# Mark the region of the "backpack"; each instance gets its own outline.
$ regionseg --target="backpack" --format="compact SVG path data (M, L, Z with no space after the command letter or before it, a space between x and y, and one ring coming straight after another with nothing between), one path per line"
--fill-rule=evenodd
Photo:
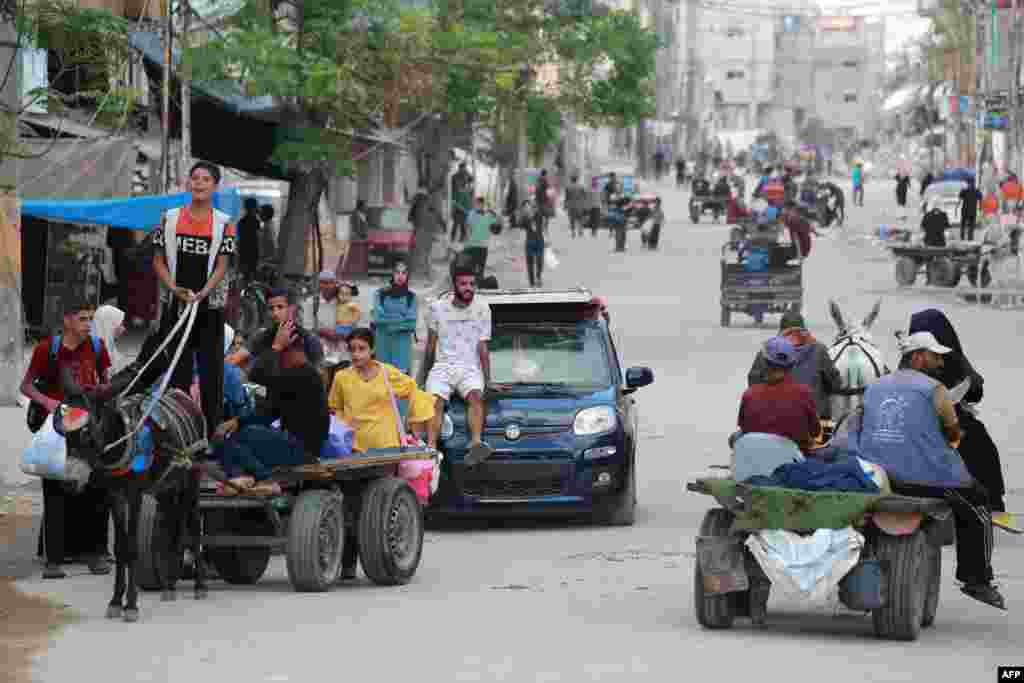
M33 386L38 390L45 393L45 389L49 387L57 378L56 363L62 337L61 335L53 335L51 342L48 357L48 363L51 373L51 377L36 377L33 381ZM27 426L32 433L37 432L42 426L48 414L44 406L35 401L30 401L26 416ZM98 365L102 348L102 341L98 336L90 335L90 340L93 347L97 373L99 369Z

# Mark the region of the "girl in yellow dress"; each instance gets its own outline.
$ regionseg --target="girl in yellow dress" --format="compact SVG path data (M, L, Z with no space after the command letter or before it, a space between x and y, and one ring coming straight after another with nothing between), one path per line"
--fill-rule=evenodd
M395 448L400 446L398 419L392 399L409 401L409 422L414 433L420 435L430 427L434 414L434 401L430 395L418 389L414 380L389 364L378 362L373 357L374 335L368 328L357 328L351 333L348 342L352 360L352 366L335 373L328 400L331 412L355 431L354 449L361 452L371 448Z
M414 380L389 364L378 362L373 358L374 338L373 332L367 328L355 328L348 339L352 365L335 373L328 399L330 412L351 427L355 432L354 451L363 452L371 448L396 448L401 446L396 401L402 399L409 400L409 421L414 432L421 435L424 430L431 429L434 413L434 401L432 396L418 389ZM347 528L343 549L341 581L354 580L358 563L357 542L354 528Z

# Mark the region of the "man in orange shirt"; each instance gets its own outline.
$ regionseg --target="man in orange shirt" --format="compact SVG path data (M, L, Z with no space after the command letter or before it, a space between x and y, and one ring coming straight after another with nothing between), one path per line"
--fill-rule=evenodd
M198 356L201 400L208 436L221 424L223 409L224 339L224 308L226 303L228 258L235 250L236 229L227 214L213 207L213 197L221 178L220 168L206 162L198 162L192 167L189 178L191 202L186 208L169 210L154 235L154 269L164 288L160 330L146 340L137 360L118 374L100 396L112 395L127 385L168 335L189 303L198 302L199 308L187 343L171 376L170 385L189 393L193 378L193 356ZM185 324L164 349L161 359L150 367L137 386L144 388L163 375L172 360Z

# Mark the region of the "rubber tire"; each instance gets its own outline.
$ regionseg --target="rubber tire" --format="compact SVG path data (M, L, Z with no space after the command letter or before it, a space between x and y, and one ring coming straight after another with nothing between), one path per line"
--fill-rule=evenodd
M726 307L722 305L720 316L720 323L721 327L727 328L730 326L731 318L731 311Z
M251 547L217 547L205 549L205 557L225 582L234 585L252 585L257 583L266 571L272 554L271 548ZM230 520L229 511L212 511L206 514L206 534L213 535L222 531L234 535L274 535L272 525L268 522L261 524L236 518L233 525Z
M871 611L876 635L880 638L894 640L913 641L918 638L923 621L926 592L926 581L928 577L927 555L928 543L924 532L920 529L909 535L896 536L880 533L877 539L876 555L879 559L888 563L889 568L887 601L884 607Z
M600 507L595 510L593 517L594 523L605 526L634 526L636 517L637 493L635 471L635 461L630 469L629 478L622 491L603 503Z
M325 592L338 580L341 569L341 561L344 539L344 513L341 494L325 490L307 490L300 495L293 509L288 525L288 536L286 548L286 560L288 575L294 589L299 592ZM326 568L320 568L320 546L319 531L324 518L333 514L337 518L337 538Z
M912 286L916 280L919 266L916 261L909 257L904 256L897 259L895 266L895 279L900 286Z
M364 572L375 584L392 586L407 584L415 574L421 559L424 534L423 510L413 490L405 480L393 477L388 477L373 481L363 491L362 507L358 524L358 534L359 556ZM415 535L411 557L405 562L400 562L389 542L389 529L393 511L401 504L414 513L412 531Z
M156 563L159 554L154 544L159 527L161 514L155 496L143 493L140 506L137 530L137 543L136 582L138 587L145 591L153 591L161 589ZM172 577L175 582L181 579L184 554L178 560L177 567L170 567L171 571L176 572Z
M698 561L695 557L694 584L694 606L697 622L706 629L730 629L733 625L735 615L730 594L706 596L703 589L703 578ZM699 536L727 536L734 519L734 514L723 508L715 508L707 511L699 530Z
M933 626L939 603L942 579L942 551L940 546L928 542L927 549L927 560L929 575L921 623L922 628L929 628Z
M957 285L961 277L961 269L959 265L953 263L949 258L935 258L927 264L927 270L930 283L934 285L951 288Z

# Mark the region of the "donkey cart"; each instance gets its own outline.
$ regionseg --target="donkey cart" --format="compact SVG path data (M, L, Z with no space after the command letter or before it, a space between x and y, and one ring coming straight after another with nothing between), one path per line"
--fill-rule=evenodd
M732 479L703 478L687 484L687 490L713 496L721 506L707 511L699 531L695 572L695 610L699 624L710 629L730 629L736 617L749 617L756 623L763 623L771 583L752 553L744 544L749 535L768 528L801 531L855 527L865 538L857 563L839 583L839 598L848 608L872 613L875 634L883 639L916 640L921 628L933 625L938 604L941 580L941 546L951 543L948 526L942 522L951 519L951 510L944 501L888 494L830 491L809 491L738 484Z
M418 568L422 551L424 528L422 507L412 487L397 475L401 461L433 459L434 452L409 449L376 449L365 454L275 471L272 480L281 486L282 496L263 497L241 494L229 497L217 492L214 481L204 479L199 504L202 533L200 537L201 554L227 584L254 585L264 575L272 555L285 554L289 579L296 592L323 592L339 580L345 543L354 537L365 574L377 585L399 585L409 582ZM156 556L146 548L154 548L154 534L160 528L155 501L146 497L140 517L140 558ZM146 588L156 585L155 572L140 571Z
M917 245L898 245L888 247L895 258L895 279L899 285L908 287L913 285L919 273L924 272L928 284L941 287L955 287L959 282L965 270L971 280L976 278L982 255L982 245L936 247Z

